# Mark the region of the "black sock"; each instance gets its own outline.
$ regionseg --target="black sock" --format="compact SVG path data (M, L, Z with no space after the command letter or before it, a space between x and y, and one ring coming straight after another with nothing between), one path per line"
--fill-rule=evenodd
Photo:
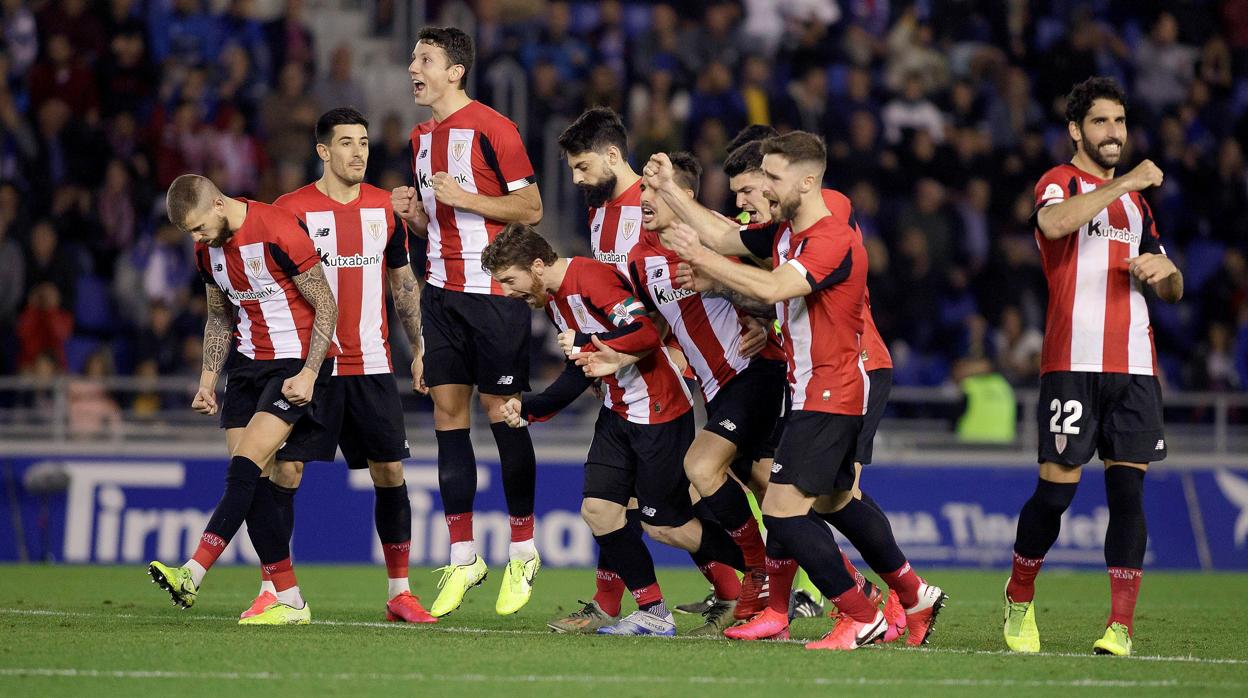
M885 512L883 510L873 498L866 492L862 490L861 495L861 502L881 513L886 516Z
M217 535L229 543L247 517L256 491L261 472L260 468L250 459L240 456L236 456L231 459L227 472L225 490L204 530Z
M274 484L271 479L265 478L272 492L279 519L283 527L286 538L289 542L293 534L295 519L294 499L298 488L288 488Z
M1060 532L1062 514L1066 511L1074 497L1078 483L1058 483L1039 479L1035 490L1020 512L1017 528L1014 550L1020 557L1030 559L1043 559L1056 540Z
M806 572L813 583L828 598L837 597L856 586L853 578L845 568L839 547L831 531L820 518L809 516L777 517L764 515L764 525L768 532L769 544L772 537L779 538L783 546Z
M718 522L715 513L705 498L701 498L696 502L691 505L692 512L695 517L700 520Z
M620 577L628 589L635 592L657 583L653 560L643 540L625 527L604 535L594 536L600 547L612 564L614 570Z
M505 499L510 517L526 517L534 514L534 504L536 480L536 467L534 450L528 428L514 429L503 423L493 423L491 427L499 452Z
M696 564L700 566L709 561L719 562L742 572L747 571L742 550L722 527L715 523L707 521L701 521L702 535L698 550L691 554Z
M753 515L745 492L735 480L729 478L714 492L702 499L725 531L736 531L746 524Z
M391 487L375 486L375 502L374 519L378 536L382 544L393 544L409 542L411 538L411 509L407 486L405 482L397 486Z
M262 564L272 564L291 558L289 544L289 530L285 527L275 501L273 488L261 482L255 489L251 504L247 513L248 535Z
M642 538L644 531L641 522L641 515L640 508L626 509L625 513L626 519L626 523L625 527L633 531L638 538Z
M907 561L897 544L887 517L862 501L851 498L848 504L840 510L834 513L819 515L822 520L831 524L844 535L862 556L864 561L878 574L887 574L900 569Z
M449 515L468 513L472 511L477 486L476 463L469 429L455 429L435 432L438 445L438 470L440 495L445 513Z
M1104 546L1104 554L1107 567L1121 567L1142 570L1147 542L1147 528L1143 508L1142 493L1145 471L1129 466L1110 466L1105 472L1107 501L1110 515Z

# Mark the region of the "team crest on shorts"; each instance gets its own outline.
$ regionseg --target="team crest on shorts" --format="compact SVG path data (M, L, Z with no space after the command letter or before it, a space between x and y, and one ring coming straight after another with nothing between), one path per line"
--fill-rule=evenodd
M1068 442L1067 435L1063 434L1056 434L1055 437L1055 443L1056 449L1059 454L1063 453L1066 447Z

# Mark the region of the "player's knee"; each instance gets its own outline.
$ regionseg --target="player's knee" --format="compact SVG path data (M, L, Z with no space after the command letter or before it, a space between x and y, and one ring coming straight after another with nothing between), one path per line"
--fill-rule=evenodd
M375 462L369 462L369 468L371 477L375 486L380 487L396 487L404 483L404 470L401 462L397 461L379 463Z
M692 485L701 495L706 496L714 492L724 482L726 468L721 464L703 458L687 457L684 463L684 469L687 477Z
M1141 507L1143 484L1145 474L1144 470L1130 466L1117 465L1106 468L1105 476L1107 503L1111 513L1137 510Z
M606 500L593 498L587 498L582 501L581 512L582 518L595 535L602 535L622 528L627 523L624 506Z
M495 423L505 420L502 409L507 400L515 396L505 396L484 394L480 394L479 398L482 408L486 413L491 423Z
M1075 483L1054 482L1044 479L1039 479L1035 490L1031 498L1031 503L1052 514L1060 515L1065 512L1069 507L1074 498L1077 488Z
M270 478L272 483L279 486L293 489L299 487L302 477L304 467L304 463L297 461L276 461L273 465L270 472Z

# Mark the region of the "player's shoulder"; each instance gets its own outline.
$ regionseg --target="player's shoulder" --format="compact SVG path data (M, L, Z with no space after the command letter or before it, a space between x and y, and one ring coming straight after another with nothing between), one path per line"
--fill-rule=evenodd
M294 211L302 210L306 206L306 202L309 196L309 189L315 189L315 184L310 183L280 196L273 202L273 206L288 209Z
M1041 189L1041 185L1047 185L1056 183L1065 188L1068 184L1077 180L1080 174L1080 170L1071 163L1060 163L1046 170L1037 181L1037 189Z
M425 120L427 121L416 123L409 133L409 139L415 144L421 135L432 132L436 127L438 122L432 119Z
M248 200L248 217L255 216L261 227L262 234L267 237L272 238L295 231L303 232L304 228L303 223L293 210L287 207Z
M577 256L569 259L569 270L573 275L578 287L588 292L605 287L624 285L629 286L616 267L589 257Z
M478 100L473 100L470 104L464 107L465 115L471 118L478 130L487 133L501 129L505 130L518 131L516 124L510 119L498 111Z
M852 203L848 196L837 190L824 187L821 191L824 203L834 215L839 215L844 218L848 218L849 213L852 208Z

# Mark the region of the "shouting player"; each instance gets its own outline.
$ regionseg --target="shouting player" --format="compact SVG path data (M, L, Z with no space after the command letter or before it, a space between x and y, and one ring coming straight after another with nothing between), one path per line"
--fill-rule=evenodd
M385 287L387 283L413 350L413 389L426 392L421 384L420 291L408 258L405 226L395 220L389 192L363 183L369 155L368 121L354 108L336 108L320 116L315 129L316 151L325 171L319 180L281 197L274 203L295 213L308 230L339 306L336 340L340 350L333 370L334 400L324 404L324 418L313 424L300 423L276 456L276 465L270 476L289 533L293 526L295 493L301 481L304 463L310 460L332 461L340 446L350 469L369 469L375 488L374 520L384 556L388 579L387 621L436 622L410 592L408 573L411 531L411 509L401 461L410 456L399 394L392 371ZM260 593L243 617L255 614L272 601L272 582L264 579Z
M298 422L323 420L321 404L331 398L335 326L338 310L315 248L298 218L287 210L259 202L225 197L209 179L188 173L175 179L167 193L168 219L194 239L196 264L205 284L208 311L200 385L191 407L207 416L219 412L214 390L222 370L228 372L229 386L219 410L231 457L225 490L190 561L174 569L153 560L148 573L183 608L193 605L205 574L227 546L245 519L261 562L274 587L274 600L258 614L240 620L240 624L307 624L311 611L301 596L291 564L287 530L279 514L271 484L261 473ZM235 307L238 322L233 329L229 303ZM238 338L234 353L230 352L231 335Z
M1067 99L1068 133L1076 150L1071 162L1053 167L1035 184L1035 233L1049 290L1041 373L1037 486L1019 515L1011 575L1005 590L1004 640L1011 651L1036 652L1041 648L1034 607L1034 580L1048 551L1058 537L1062 516L1074 498L1082 467L1097 453L1105 465L1105 484L1110 517L1103 547L1111 588L1111 610L1104 635L1093 644L1096 654L1130 655L1133 618L1147 542L1141 490L1148 463L1166 458L1161 397L1148 311L1142 288L1147 283L1164 302L1177 303L1183 295L1183 276L1162 248L1151 210L1141 191L1162 185L1163 172L1147 159L1122 177L1114 178L1127 138L1124 91L1112 78L1094 77L1074 86Z
M528 602L540 561L533 539L533 509L536 468L532 442L527 429L511 429L503 423L502 405L528 388L530 313L523 301L506 297L501 287L481 267L481 253L508 222L538 223L543 211L533 169L514 123L466 94L464 85L475 56L471 38L457 28L428 27L419 32L409 69L415 104L432 108L432 119L416 126L410 133L415 186L395 188L392 197L395 212L427 239L427 285L421 300L425 356L424 379L433 400L438 453L439 487L451 540L450 564L442 569L439 594L429 611L437 618L458 609L467 590L484 581L488 567L476 551L471 518L476 489L476 460L469 434L473 386L489 419L500 457L503 484L511 525L509 558L495 608L499 614L515 613Z

